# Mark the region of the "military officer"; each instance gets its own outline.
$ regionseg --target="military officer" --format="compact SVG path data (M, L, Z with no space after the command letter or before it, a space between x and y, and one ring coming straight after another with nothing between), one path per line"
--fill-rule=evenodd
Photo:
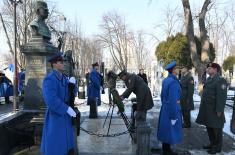
M127 72L125 71L127 70L124 70L117 75L124 81L127 88L121 96L122 99L126 98L130 97L129 96L132 92L136 95L137 103L137 107L135 116L136 120L136 124L137 126L141 123L146 121L146 118L147 110L151 109L154 106L152 97L150 89L143 79L139 76L135 74L131 74Z
M89 75L89 79L88 94L88 105L90 105L90 113L89 118L96 118L98 117L97 112L97 106L100 106L101 104L101 96L100 92L101 84L101 77L99 71L98 73L99 66L98 62L92 64L92 69Z
M158 140L162 142L162 145L163 155L176 155L178 154L171 149L171 145L176 144L181 142L183 137L182 126L182 117L180 103L181 89L180 84L177 78L178 73L179 75L179 70L176 66L176 62L174 59L172 62L165 66L165 70L169 71L168 72L168 76L164 79L162 83L161 98L162 105L161 107L159 119L158 123L157 136Z
M202 94L200 107L198 116L197 117L196 121L198 124L205 125L206 127L210 143L209 145L205 146L203 146L204 149L208 149L207 153L212 154L216 154L216 153L221 151L222 147L222 130L225 122L224 109L226 101L227 95L227 83L225 79L219 75L220 70L221 72L220 66L216 63L209 63L207 66L207 72L209 75L205 83Z
M189 70L189 67L186 67L186 66L181 69L181 78L180 82L182 90L180 102L181 107L182 111L183 121L184 121L183 128L190 128L191 126L191 116L190 111L194 109L193 95L194 93L194 80Z
M41 145L41 150L42 154L47 155L69 155L73 154L74 150L74 137L71 118L76 116L75 112L68 104L69 99L69 95L68 86L69 82L66 76L62 73L64 70L63 60L62 53L58 52L48 59L52 67L52 71L44 78L42 87L43 97L47 107L45 114L45 120L43 128L42 138Z

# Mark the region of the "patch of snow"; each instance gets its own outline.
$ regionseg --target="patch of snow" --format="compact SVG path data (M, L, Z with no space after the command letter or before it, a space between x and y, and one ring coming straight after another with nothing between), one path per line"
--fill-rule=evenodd
M15 112L10 112L6 113L0 114L0 121L5 119L15 114Z

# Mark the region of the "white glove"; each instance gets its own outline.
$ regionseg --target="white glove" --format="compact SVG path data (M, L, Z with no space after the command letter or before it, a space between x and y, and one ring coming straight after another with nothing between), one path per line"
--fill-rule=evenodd
M75 77L70 77L69 79L69 83L71 83L75 84L76 82L76 81Z
M175 125L178 119L174 120L171 120L171 124L174 125Z
M69 107L67 111L68 114L72 117L76 117L76 114L74 110L70 107Z

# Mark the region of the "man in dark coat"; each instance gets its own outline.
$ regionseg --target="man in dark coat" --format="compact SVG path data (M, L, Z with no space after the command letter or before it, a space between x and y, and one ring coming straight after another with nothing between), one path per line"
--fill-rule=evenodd
M212 154L216 154L216 153L221 151L222 147L222 136L223 131L222 130L225 122L224 109L226 101L227 95L227 83L225 79L219 75L220 70L220 66L216 63L209 63L207 66L207 72L209 75L205 83L203 90L199 112L196 121L198 124L205 125L207 130L210 143L209 145L203 147L204 149L208 149L207 153Z
M194 93L194 80L190 72L188 67L183 67L181 70L181 78L180 82L182 90L182 92L180 101L182 112L184 124L183 123L183 128L190 128L191 126L191 116L190 111L194 109L193 95Z
M121 96L122 99L126 98L130 97L129 96L132 92L136 95L137 103L137 108L135 116L136 120L136 124L137 126L141 123L146 121L146 118L147 110L151 109L154 106L151 92L149 88L142 78L135 74L131 74L126 72L126 70L124 70L117 75L124 81L127 88L123 94Z
M148 85L147 75L144 73L144 69L140 69L139 72L139 74L136 74L139 76L144 80L147 85Z

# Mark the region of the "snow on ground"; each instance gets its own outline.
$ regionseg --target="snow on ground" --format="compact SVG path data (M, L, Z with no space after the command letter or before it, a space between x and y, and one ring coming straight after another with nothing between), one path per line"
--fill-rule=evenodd
M0 114L0 121L4 120L5 119L14 115L15 114L17 113L14 112L10 112L6 113Z
M110 107L109 104L108 93L108 89L105 89L105 94L101 94L101 106L98 107L98 115L102 117L107 115L108 111ZM76 98L75 100L75 104L77 105L80 112L81 112L82 116L89 116L89 112L90 108L91 107L87 106L87 98L85 99L80 99ZM124 100L124 103L126 107L130 107L131 105L131 98L137 97L132 93L129 97L129 98ZM131 108L125 108L125 113L128 115L132 114L131 113ZM120 95L121 94L125 91L125 89L127 88L119 88L117 89ZM118 112L117 108L114 108L113 116L117 116L117 112ZM110 111L111 113L111 110Z

